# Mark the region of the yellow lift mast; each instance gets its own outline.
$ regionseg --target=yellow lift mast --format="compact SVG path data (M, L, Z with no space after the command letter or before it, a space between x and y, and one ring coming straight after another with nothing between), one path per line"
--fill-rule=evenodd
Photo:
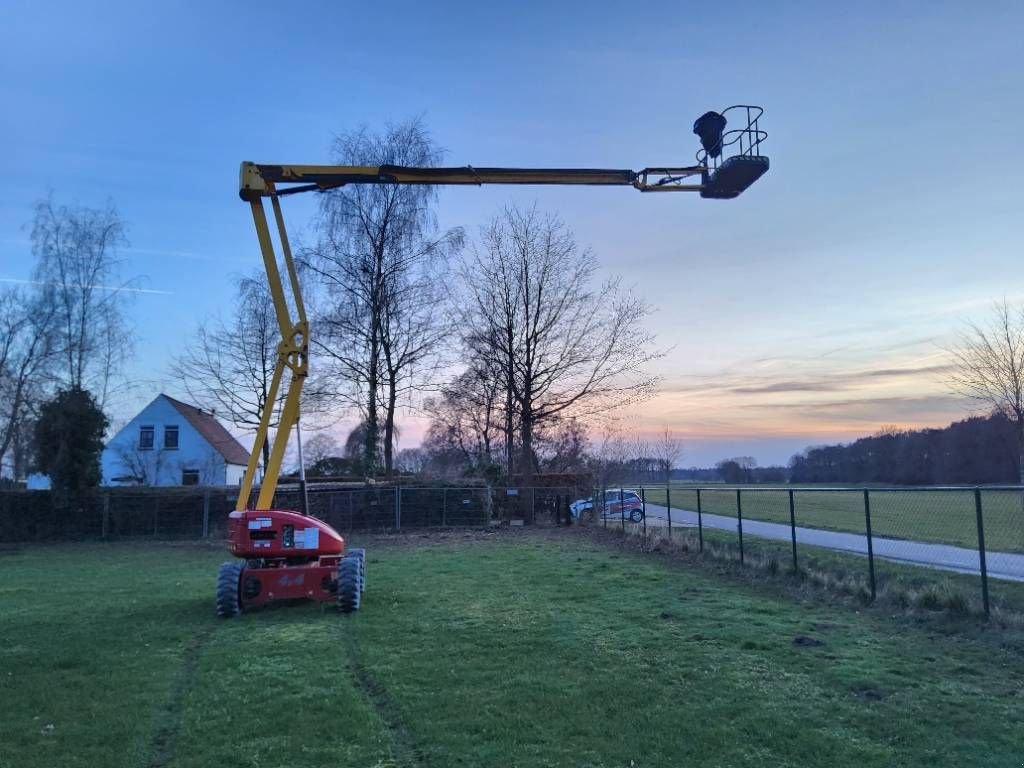
M693 166L648 167L638 171L623 169L541 169L513 168L295 165L241 163L239 196L250 205L281 335L274 372L235 509L246 511L285 369L291 373L275 436L254 509L270 511L289 434L298 423L300 393L308 371L309 325L282 213L280 197L308 191L324 192L350 184L488 185L494 184L540 185L630 186L642 192L696 192L706 199L730 199L738 196L770 168L768 158L760 154L760 145L767 135L757 124L763 110L756 106L736 105L719 112L706 112L693 125L702 145ZM295 309L289 308L263 200L269 197ZM746 117L743 127L725 131L728 113Z

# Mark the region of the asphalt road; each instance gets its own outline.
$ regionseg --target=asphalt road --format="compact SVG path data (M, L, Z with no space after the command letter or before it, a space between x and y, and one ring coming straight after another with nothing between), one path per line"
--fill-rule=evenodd
M969 574L980 574L979 556L977 550L949 545L872 536L874 556L897 562ZM863 555L867 555L867 540L865 535L832 531L798 526L795 531L798 544L805 544ZM986 567L990 578L1024 582L1024 554L988 551L986 555ZM791 541L791 526L743 518L743 537L751 536L787 542ZM737 530L737 520L733 517L702 513L704 527L733 532ZM668 510L662 506L647 503L647 524L656 527L667 526ZM697 526L697 513L694 511L672 508L672 525ZM609 525L616 524L610 518Z

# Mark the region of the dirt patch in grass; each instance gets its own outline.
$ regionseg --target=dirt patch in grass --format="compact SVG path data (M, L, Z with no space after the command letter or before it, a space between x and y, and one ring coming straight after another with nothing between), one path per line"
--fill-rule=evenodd
M417 748L411 731L402 719L397 705L384 686L375 678L362 661L359 647L348 627L342 625L343 642L347 652L347 663L356 687L380 718L388 734L393 758L399 766L423 766L423 755Z
M158 717L151 748L152 756L148 763L148 768L165 768L173 761L181 725L183 707L185 699L195 680L198 664L203 648L213 632L214 626L207 626L197 633L185 648L180 670L165 708Z
M808 648L820 647L824 645L824 642L818 639L804 635L798 635L794 637L792 642L794 646Z
M878 687L868 684L861 684L852 688L852 693L859 699L867 701L883 701L889 694Z

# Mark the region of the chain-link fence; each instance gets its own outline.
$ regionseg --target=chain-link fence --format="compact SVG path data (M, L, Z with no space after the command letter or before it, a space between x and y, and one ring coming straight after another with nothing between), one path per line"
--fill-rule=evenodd
M596 489L585 512L595 523L645 535L691 537L697 550L709 549L745 564L757 563L774 570L786 569L873 600L881 596L903 605L961 613L1024 610L1024 487L903 487L895 488L747 487L664 485L656 487Z
M99 488L75 498L72 503L58 504L49 491L0 491L0 542L20 542L137 537L191 539L224 538L228 514L235 508L238 490L229 488ZM304 495L294 486L280 486L272 504L275 509L302 510L305 498L307 513L322 519L339 531L418 529L448 527L487 526L494 523L531 524L553 520L580 494L572 487L403 486L385 485L349 487L309 485Z

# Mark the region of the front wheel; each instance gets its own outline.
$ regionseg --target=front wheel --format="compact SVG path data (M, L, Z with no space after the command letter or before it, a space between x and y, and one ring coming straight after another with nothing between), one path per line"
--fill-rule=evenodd
M240 585L245 566L242 561L234 560L222 564L218 572L216 588L216 615L226 618L234 617L241 613Z
M357 548L348 551L347 556L358 560L360 565L361 591L365 591L366 587L366 556L365 549Z
M350 555L342 558L339 565L337 580L337 603L339 610L343 613L351 613L359 609L361 602L361 597L363 589L362 568L359 558Z
M635 508L630 511L630 520L633 522L641 522L643 519L643 513L642 509Z

